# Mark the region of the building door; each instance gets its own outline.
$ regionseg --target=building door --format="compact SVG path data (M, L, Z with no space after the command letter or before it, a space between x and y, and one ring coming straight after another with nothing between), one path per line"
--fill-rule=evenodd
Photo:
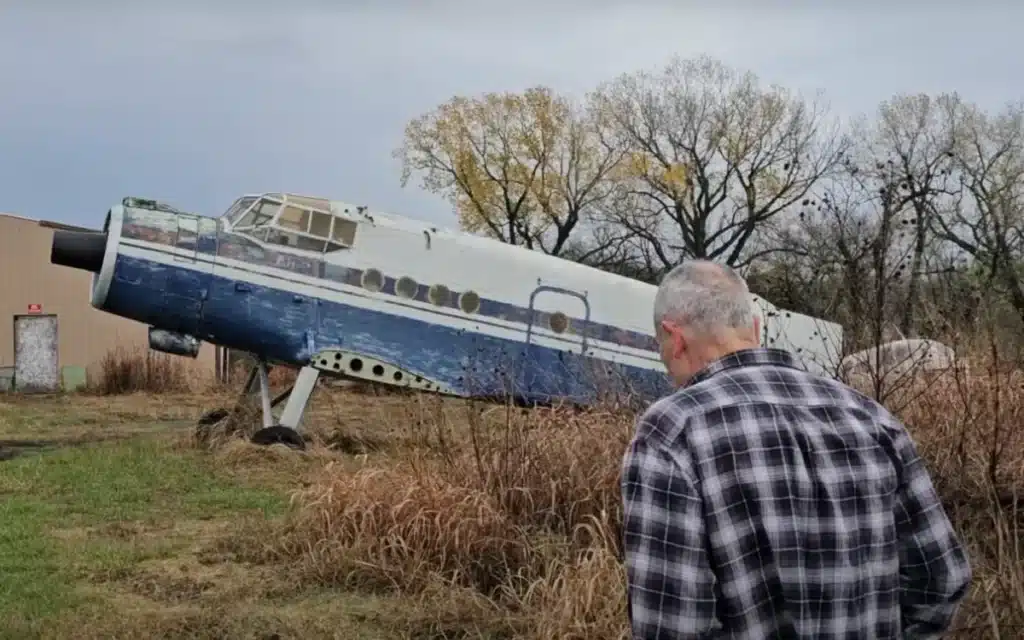
M14 320L14 328L15 390L23 393L51 393L59 391L60 387L58 341L58 323L57 316L52 314L42 315L15 315Z

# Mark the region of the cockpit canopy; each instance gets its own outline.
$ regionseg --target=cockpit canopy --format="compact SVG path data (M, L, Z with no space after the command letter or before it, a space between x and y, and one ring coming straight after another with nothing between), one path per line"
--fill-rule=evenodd
M273 193L239 198L222 217L233 232L243 233L261 241L308 251L323 252L349 248L353 245L357 226L356 221L332 211L331 203L325 199Z

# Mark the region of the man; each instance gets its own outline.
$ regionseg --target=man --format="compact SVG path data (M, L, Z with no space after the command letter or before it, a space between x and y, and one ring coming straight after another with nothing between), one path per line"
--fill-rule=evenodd
M654 319L662 358L679 391L654 403L637 421L637 429L623 465L624 531L630 618L634 639L739 638L747 639L936 638L948 629L971 580L971 568L907 431L883 407L836 381L808 373L785 351L760 347L758 320L746 283L726 267L695 260L676 267L663 280L654 299Z

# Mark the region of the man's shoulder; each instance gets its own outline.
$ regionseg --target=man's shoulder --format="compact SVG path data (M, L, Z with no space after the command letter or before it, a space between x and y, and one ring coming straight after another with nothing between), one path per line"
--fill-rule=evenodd
M727 370L688 389L691 401L702 406L718 408L724 405L747 404L794 404L802 406L831 406L858 407L874 413L885 412L881 404L835 378L801 368L771 364L755 366L744 366Z
M655 439L665 443L673 442L690 426L704 419L707 413L721 409L721 402L712 403L708 401L707 390L701 390L697 386L678 389L672 393L657 400L648 406L639 416L637 422L637 435Z
M780 366L762 365L735 368L719 372L690 386L681 388L651 404L638 418L638 431L657 436L664 442L672 441L686 431L721 419L723 410L742 405L788 405L806 408L827 406L856 411L875 421L891 425L894 419L880 403L835 379L804 370Z

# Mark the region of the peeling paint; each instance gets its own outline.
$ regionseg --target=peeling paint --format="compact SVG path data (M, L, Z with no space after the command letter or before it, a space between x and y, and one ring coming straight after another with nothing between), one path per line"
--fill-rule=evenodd
M151 349L167 353L194 358L198 356L201 344L194 336L152 327L149 328L149 345Z
M312 342L320 348L343 347L348 351L390 362L406 371L435 380L464 395L494 395L515 394L531 402L547 402L560 397L588 403L597 392L597 381L591 373L594 359L551 348L464 331L407 317L369 310L324 299L294 303L294 292L251 284L239 290L238 281L212 276L202 316L188 320L200 330L194 334L226 347L262 354L272 361L304 366L313 355L308 333L314 327ZM119 255L107 303L108 311L157 326L167 307L163 292L153 281L176 269L186 269ZM604 362L605 374L625 383L643 397L658 397L669 390L667 377L660 371Z
M544 402L564 398L580 402L591 402L600 386L616 381L644 397L657 397L671 390L665 373L658 369L595 360L580 353L580 337L611 343L602 349L629 347L650 352L649 359L657 363L657 347L652 336L576 317L565 334L545 339L566 344L565 349L528 343L528 328L546 327L552 314L493 298L478 290L479 304L471 316L462 311L456 294L437 305L430 296L432 283L418 283L411 300L429 304L421 313L467 318L516 336L509 338L456 328L397 313L388 313L342 302L346 296L373 295L361 287L366 270L334 264L317 255L298 255L263 246L245 236L223 232L215 219L199 218L198 231L180 242L177 216L171 213L125 208L121 245L165 253L159 261L119 254L104 308L112 313L172 331L189 334L226 347L260 354L270 360L300 366L309 362L317 350L337 348L389 363L412 375L430 379L460 395L501 395L512 393L527 401ZM302 296L290 287L309 286L309 282L289 281L290 273L360 288L361 293L325 292L315 296ZM410 299L397 294L396 285L403 274L385 275L380 293L406 305ZM248 264L254 281L220 277L218 259L232 259L231 269L245 273ZM172 248L194 250L193 259L174 254ZM516 330L494 323L501 322L518 324Z
M364 270L331 263L317 257L296 255L264 246L242 235L218 232L215 219L201 218L197 250L196 261L214 265L218 257L226 257L253 265L255 273L266 275L265 266L361 288ZM127 209L122 233L124 238L160 244L170 247L176 247L177 223L172 214L143 210ZM582 330L589 338L656 353L658 348L653 336L577 317L571 317L569 334L579 335ZM530 324L531 312L528 307L490 298L476 291L480 298L480 306L474 315L525 324ZM396 287L401 275L384 275L383 294L398 297ZM429 296L430 284L419 283L412 300L433 304ZM533 310L533 326L548 326L552 313ZM436 306L463 314L458 304L458 295L451 295L445 304Z

